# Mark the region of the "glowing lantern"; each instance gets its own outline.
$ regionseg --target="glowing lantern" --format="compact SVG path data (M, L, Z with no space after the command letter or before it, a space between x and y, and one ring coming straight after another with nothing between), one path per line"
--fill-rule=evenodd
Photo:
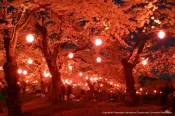
M18 73L21 74L22 72L22 70L20 69L18 69Z
M99 79L95 77L94 80L97 81Z
M72 66L68 66L70 70L72 70Z
M95 60L97 60L97 62L101 62L101 58L99 57Z
M69 53L68 57L71 58L73 58L73 53Z
M47 73L45 70L44 73L45 78L46 77L50 76L50 73Z
M87 79L88 79L88 76L84 77Z
M147 91L146 94L148 94Z
M79 75L82 76L82 73L80 71Z
M140 92L141 91L144 89L140 88Z
M27 73L26 69L25 71L24 69L23 74L26 75Z
M28 59L28 63L31 64L33 63L33 60L32 59Z
M26 83L28 83L28 80L26 80Z
M142 61L142 64L145 65L147 64L147 59L146 59Z
M29 34L29 36L28 34L26 38L27 42L29 42L30 43L34 41L34 38L32 34Z
M155 93L158 91L154 90L154 94Z
M112 83L114 82L110 82L110 85L114 84Z
M161 31L158 32L158 36L161 40L162 39L165 37L165 32L161 30Z
M104 84L99 85L102 87L103 85Z
M102 44L102 40L100 39L96 39L95 41L95 45L98 46L100 46Z

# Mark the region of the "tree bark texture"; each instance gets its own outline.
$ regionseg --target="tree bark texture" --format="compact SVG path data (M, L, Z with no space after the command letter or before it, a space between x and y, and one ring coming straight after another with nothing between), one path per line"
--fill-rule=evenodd
M12 49L11 49L12 47L10 38L9 38L7 34L6 37L4 39L6 54L6 62L5 62L3 67L4 69L5 75L5 79L7 83L8 87L7 86L6 99L6 103L8 110L8 116L20 116L22 115L21 106L21 102L19 97L20 89L19 85L17 84L19 77L18 73L17 72L18 66L17 68L17 63L14 56L12 54Z
M132 71L135 65L132 64L128 62L124 59L123 58L122 62L124 69L124 75L126 82L126 90L125 103L128 105L132 105L136 104L136 90L134 85L135 85L134 79L132 73Z
M47 29L46 28L44 25L44 21L42 25L41 25L37 23L36 25L35 25L38 30L40 30L40 31L42 35L42 51L46 60L50 73L52 77L51 85L50 94L50 98L53 104L56 103L61 100L61 97L59 93L59 87L61 84L61 74L58 70L56 60L57 60L58 50L58 45L54 45L54 49L52 54L50 50L48 47Z

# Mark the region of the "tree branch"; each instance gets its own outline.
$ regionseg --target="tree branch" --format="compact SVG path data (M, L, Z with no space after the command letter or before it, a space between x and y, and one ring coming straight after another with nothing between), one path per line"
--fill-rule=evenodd
M16 47L18 34L21 29L25 26L26 26L33 14L38 10L45 7L50 5L51 4L47 4L42 6L41 6L31 11L28 15L25 21L20 25L18 25L22 17L23 12L22 14L21 12L21 16L17 23L15 25L17 26L14 27L13 38L12 39L14 42L12 50L12 54L14 55L15 49Z
M23 22L20 26L19 24L19 28L22 28L27 25L27 24L34 13L42 8L44 8L50 5L51 4L46 4L44 5L39 7L31 11L28 15L25 21L26 22Z

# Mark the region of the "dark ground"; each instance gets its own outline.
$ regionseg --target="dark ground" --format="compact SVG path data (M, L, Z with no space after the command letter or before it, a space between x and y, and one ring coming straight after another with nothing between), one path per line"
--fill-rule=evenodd
M128 107L123 104L124 103L114 102L106 102L88 101L70 102L64 101L53 105L49 102L47 97L43 98L36 98L34 94L28 94L24 95L21 95L22 103L23 103L22 106L23 116L98 116L113 115L124 116L122 115L131 116L162 116L170 116L170 114L162 114L158 113L160 112L162 106L161 106L157 104L144 104L132 107ZM3 113L0 113L0 116L7 116L7 108L5 107L5 103L4 99L3 102L1 99L0 104L1 102L1 107L3 107ZM160 114L152 114L155 113L155 112ZM109 114L109 113L113 113L114 114ZM146 113L148 114L143 114Z

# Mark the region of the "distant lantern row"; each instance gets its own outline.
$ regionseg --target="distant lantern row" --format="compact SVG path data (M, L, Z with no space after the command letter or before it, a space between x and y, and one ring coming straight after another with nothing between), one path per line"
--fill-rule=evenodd
M97 62L101 62L103 60L99 57L97 57L96 60ZM73 58L73 53L69 53L68 56L69 58Z
M17 73L18 72L20 74L28 75L26 74L28 73L27 70L18 69Z

